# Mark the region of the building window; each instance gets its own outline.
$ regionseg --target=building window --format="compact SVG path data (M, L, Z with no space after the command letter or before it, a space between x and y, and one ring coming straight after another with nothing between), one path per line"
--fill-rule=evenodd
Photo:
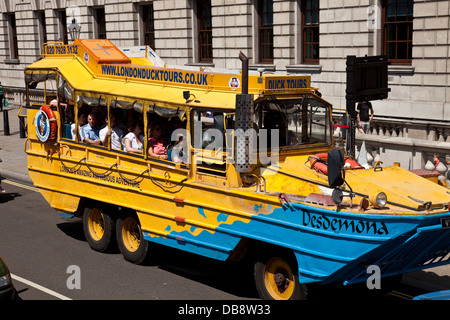
M65 44L68 44L68 33L67 18L66 11L64 10L59 10L57 13L58 20L59 20L60 40L62 42Z
M48 42L47 38L46 25L45 15L45 11L36 11L36 18L38 23L38 27L39 43L40 48L42 48L44 44Z
M413 14L414 0L383 0L383 53L392 63L411 63L412 59L413 20Z
M151 5L142 5L142 21L144 40L144 45L150 46L153 50L157 50L155 48L155 39L154 18L154 11L152 3Z
M302 24L302 44L303 62L310 63L315 63L319 61L319 0L304 0L301 2Z
M199 58L200 62L210 62L213 60L212 39L212 21L211 4L211 0L199 0L197 3L197 11L198 33Z
M16 23L15 13L11 14L6 14L8 26L9 44L9 60L15 60L19 59L17 34Z
M259 40L259 50L260 62L267 63L272 63L274 58L273 51L273 0L258 0L258 18Z
M106 34L106 28L105 11L104 7L100 7L98 8L94 8L94 13L96 37L98 39L106 39L107 35Z

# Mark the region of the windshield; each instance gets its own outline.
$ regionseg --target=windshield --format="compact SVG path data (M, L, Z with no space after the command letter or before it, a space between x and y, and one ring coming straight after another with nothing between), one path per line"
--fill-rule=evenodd
M279 141L279 146L285 149L303 148L313 144L317 147L317 144L331 145L330 114L330 108L325 102L311 95L305 95L296 99L278 99L273 97L262 100L256 103L255 108L256 121L260 129L266 129L272 137L274 134L269 130L278 129Z

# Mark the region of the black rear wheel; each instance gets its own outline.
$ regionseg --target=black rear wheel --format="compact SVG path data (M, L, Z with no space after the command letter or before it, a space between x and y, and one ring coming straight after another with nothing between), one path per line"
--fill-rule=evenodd
M96 251L103 252L107 251L112 248L115 243L114 239L115 233L115 222L112 216L105 207L99 205L95 205L90 207L85 207L83 215L83 227L86 239L91 248Z
M305 285L299 283L298 276L297 265L290 259L275 255L267 255L255 262L254 271L255 283L257 291L260 297L265 300L305 300L307 291Z
M120 250L123 256L126 260L136 264L140 264L144 262L146 258L149 246L148 241L143 238L143 234L139 220L135 213L128 212L122 215L118 218L116 226L116 230L117 242Z

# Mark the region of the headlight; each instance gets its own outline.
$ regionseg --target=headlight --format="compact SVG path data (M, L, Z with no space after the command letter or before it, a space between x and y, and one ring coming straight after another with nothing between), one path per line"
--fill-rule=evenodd
M387 201L387 197L385 193L383 192L378 192L380 193L373 194L370 198L369 200L373 207L378 208L382 208L386 205Z
M9 273L1 277L0 278L0 289L4 287L12 285L11 284L11 278Z
M338 205L342 203L344 195L341 189L335 188L332 193L332 198L335 203L336 204Z

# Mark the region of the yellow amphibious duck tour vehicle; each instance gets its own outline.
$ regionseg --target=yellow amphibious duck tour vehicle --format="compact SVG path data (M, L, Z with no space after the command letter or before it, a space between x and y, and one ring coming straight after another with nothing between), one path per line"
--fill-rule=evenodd
M310 86L310 77L259 73L248 74L246 57L241 55L244 71L233 73L166 68L150 48L121 51L108 40L76 40L73 45L47 44L41 59L25 69L27 88L34 88L41 82L45 82L45 105L27 104L28 139L25 146L30 177L50 205L65 217L82 216L87 241L94 250L105 251L116 240L125 259L140 264L149 252L149 241L224 261L236 261L247 258L253 262L256 288L263 299L305 299L308 283L354 283L367 281L367 265L377 265L385 277L449 263L450 253L450 194L446 189L398 167L380 167L364 169L332 146L332 106ZM51 95L49 88L53 85L57 95Z

